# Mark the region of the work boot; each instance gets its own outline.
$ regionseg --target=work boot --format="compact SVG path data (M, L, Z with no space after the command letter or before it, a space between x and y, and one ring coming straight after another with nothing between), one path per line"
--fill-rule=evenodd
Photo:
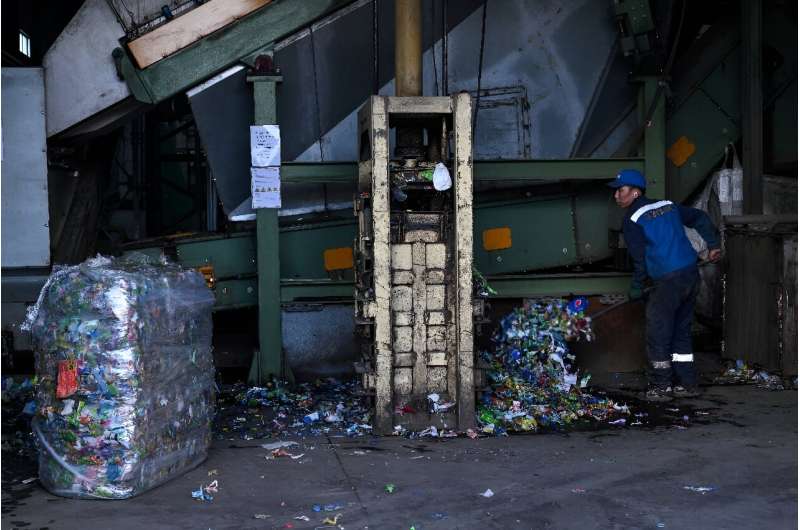
M673 388L672 393L673 397L678 398L692 398L700 396L700 391L698 387L693 385L687 385L685 386L677 385Z
M649 388L645 394L645 400L652 402L667 402L673 400L672 392L672 388L668 386L666 387L658 387L654 386L654 387Z

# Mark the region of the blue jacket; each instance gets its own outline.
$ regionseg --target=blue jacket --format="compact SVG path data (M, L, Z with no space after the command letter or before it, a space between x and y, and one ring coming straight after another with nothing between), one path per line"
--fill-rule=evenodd
M643 196L636 199L627 210L622 228L626 244L634 263L634 272L632 287L641 288L647 276L656 281L673 272L696 267L697 255L684 231L684 225L696 229L711 249L719 248L717 230L706 213L698 209L687 207L665 200L654 200Z

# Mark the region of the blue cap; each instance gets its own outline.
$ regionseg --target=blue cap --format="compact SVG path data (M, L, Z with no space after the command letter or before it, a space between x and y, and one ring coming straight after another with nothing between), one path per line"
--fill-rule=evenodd
M615 180L608 183L608 186L612 188L619 188L623 186L631 186L646 190L646 182L644 177L640 171L633 169L623 169L618 174Z

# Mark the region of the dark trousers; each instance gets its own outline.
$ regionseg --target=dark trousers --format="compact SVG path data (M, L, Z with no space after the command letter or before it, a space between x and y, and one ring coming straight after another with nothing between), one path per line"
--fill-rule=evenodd
M646 309L647 349L650 366L650 385L662 387L675 383L684 386L692 386L698 383L694 364L691 331L695 302L699 285L699 272L695 266L668 275L656 282L648 297Z

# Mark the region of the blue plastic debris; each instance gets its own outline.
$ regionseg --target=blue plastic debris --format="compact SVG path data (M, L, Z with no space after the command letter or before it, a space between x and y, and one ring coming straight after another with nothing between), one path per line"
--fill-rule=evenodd
M206 492L202 485L198 490L194 490L191 494L194 499L208 502L213 501L213 496Z
M339 504L327 504L323 505L315 504L311 507L314 512L331 512L339 510L343 508L343 506Z
M28 401L25 405L23 409L22 413L26 415L31 416L35 415L36 411L36 402L34 401Z
M570 315L575 315L583 313L587 309L588 305L588 300L584 297L576 297L567 304L567 310Z

